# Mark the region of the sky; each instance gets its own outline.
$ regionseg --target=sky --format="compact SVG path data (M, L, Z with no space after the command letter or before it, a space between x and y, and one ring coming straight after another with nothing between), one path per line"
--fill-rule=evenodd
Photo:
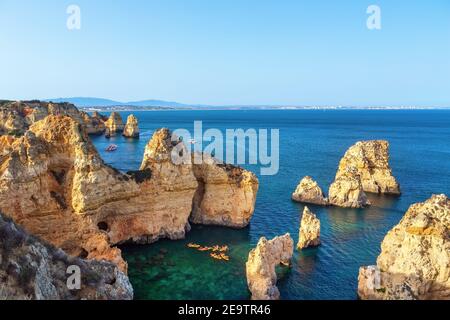
M195 104L230 105L256 105L431 106L450 107L450 0L389 0L312 0L308 1L296 0L95 0L0 0L0 99L39 99L65 97L97 97L123 101L158 99ZM72 31L67 28L67 6L74 4L81 9L81 29ZM381 10L381 30L368 30L366 23L369 16L366 11L369 5L378 5Z

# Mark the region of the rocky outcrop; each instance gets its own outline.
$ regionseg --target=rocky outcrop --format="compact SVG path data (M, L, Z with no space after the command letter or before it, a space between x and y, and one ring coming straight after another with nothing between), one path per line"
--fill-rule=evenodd
M70 255L91 259L113 261L124 271L128 268L121 256L121 251L114 245L130 241L137 243L151 243L161 238L182 239L189 228L188 220L192 210L193 200L199 186L191 163L174 163L171 158L172 152L188 154L185 145L180 141L171 141L170 132L166 129L158 130L146 147L143 161L140 170L124 174L106 165L102 160L89 139L84 128L70 117L56 116L48 116L43 120L33 124L23 137L0 138L0 209L27 231L64 250ZM249 212L244 213L236 212L236 217L248 216ZM226 213L236 209L222 205ZM223 196L217 193L214 198L223 200ZM216 215L221 216L223 211L215 211Z
M303 213L299 234L299 241L296 247L300 250L310 247L315 247L321 245L320 234L320 221L315 214L310 211L308 207L305 207Z
M104 133L105 129L103 121L90 116L86 113L78 110L73 104L65 103L59 103L43 102L35 100L31 101L6 101L0 104L0 135L5 135L20 136L24 134L32 124L43 119L49 115L65 115L70 117L85 127L89 135L90 134L100 134Z
M324 195L318 183L308 176L305 176L300 182L295 191L292 195L292 200L297 202L313 204L320 205L328 205L328 199Z
M138 123L138 119L133 115L129 115L127 119L127 122L123 131L123 136L130 138L138 138L140 133L139 130Z
M428 200L422 203L415 204L410 207L398 225L393 228L386 236L381 245L381 253L377 260L377 266L362 267L359 274L358 294L361 299L419 299L423 300L438 299L450 299L450 200L444 195L434 195Z
M338 183L344 181L349 182L353 180L359 180L361 184L361 188L354 183L349 183L365 192L384 194L400 194L400 187L393 175L389 163L389 142L382 140L375 140L373 141L366 141L358 142L347 151L341 160L339 166L335 179ZM341 193L344 189L355 190L355 188L340 188ZM339 190L339 188L331 190L334 191ZM330 189L330 199L332 196Z
M335 179L329 190L329 199L330 203L337 206L346 207L358 208L370 205L364 192L387 194L400 194L400 187L393 175L389 163L389 142L380 140L358 142L347 151L341 160L339 166Z
M202 164L193 164L194 173L199 185L193 201L192 213L190 217L190 221L195 224L218 225L239 228L246 227L249 223L254 211L257 193L259 184L256 176L251 172L239 167L219 163L217 160L204 154Z
M252 295L252 300L276 300L280 298L280 294L278 288L276 287L277 277L275 267L280 264L289 265L293 254L293 241L289 234L269 240L263 237L259 241L256 248L252 250L249 254L248 260L246 264L246 271L248 287Z
M94 112L90 117L87 113L83 112L82 113L85 127L88 134L93 135L100 135L104 134L106 130L105 121L103 116L97 112Z
M133 299L133 291L127 276L112 263L103 261L85 260L78 258L69 257L65 252L37 239L29 235L10 221L6 221L0 214L0 300L8 300L12 299L25 300L35 299L40 300L109 299ZM72 268L80 271L80 287L70 291L67 283L72 284L69 278L73 272Z
M108 137L115 136L118 132L122 132L123 131L125 126L124 126L122 118L120 114L116 112L112 112L110 115L109 119L105 122L106 132L106 136Z
M329 192L329 203L335 206L349 208L361 208L370 205L370 201L369 201L365 192L364 192L362 184L358 174L354 169L350 169L350 171L345 173L339 173L334 182L330 185Z
M105 122L109 119L108 118L107 116L103 115L97 111L96 111L92 112L92 113L91 117L99 120L100 121Z
M371 205L365 192L384 194L400 194L400 187L393 175L389 163L389 142L382 140L376 140L372 141L365 141L359 142L347 150L339 165L334 182L329 186L328 199L324 197L322 190L312 178L306 177L301 181L296 190L291 196L294 201L319 205L331 205L348 208L360 208Z

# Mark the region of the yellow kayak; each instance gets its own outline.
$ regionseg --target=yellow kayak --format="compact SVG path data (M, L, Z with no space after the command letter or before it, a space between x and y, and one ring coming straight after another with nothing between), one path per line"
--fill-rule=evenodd
M222 258L219 254L213 253L211 253L210 256L215 259L218 260L222 260Z
M221 259L226 260L224 261L229 261L230 260L229 256L228 256L223 253L220 254Z

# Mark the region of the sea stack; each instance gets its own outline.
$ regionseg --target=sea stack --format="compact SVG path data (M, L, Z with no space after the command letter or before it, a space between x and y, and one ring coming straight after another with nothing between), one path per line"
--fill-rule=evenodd
M278 300L280 297L280 293L277 287L276 288L277 278L275 268L279 264L289 265L293 254L293 240L289 234L285 234L284 236L275 237L274 239L268 240L264 237L261 238L258 243L256 248L250 251L246 267L247 283L252 296L251 295L252 300Z
M363 189L359 174L352 168L345 172L341 172L337 175L335 181L331 185L329 189L329 203L335 206L347 208L361 208L371 205Z
M105 133L106 129L105 124L101 117L97 116L95 113L91 116L85 112L81 112L87 133L91 135L101 135Z
M140 135L138 124L138 119L132 114L128 116L126 125L125 126L123 132L123 136L129 138L139 138L139 133Z
M292 200L297 202L313 204L318 205L328 205L328 199L324 197L322 190L316 181L315 181L310 177L306 175L300 182L295 191L292 195Z
M121 132L124 130L124 126L122 118L119 113L115 112L112 112L109 118L105 123L106 129L106 136L109 137L114 136L118 133L116 132Z
M320 221L315 214L310 211L308 207L305 207L303 213L299 234L299 241L297 245L297 249L300 250L310 247L315 247L321 245L320 234Z
M372 141L361 141L349 148L340 162L335 179L329 190L329 199L330 203L337 206L346 207L358 208L370 205L367 199L365 192L382 194L389 194L400 195L400 186L393 175L389 163L389 142L382 140L374 140Z
M410 207L398 225L388 232L381 245L381 253L378 258L376 266L362 267L359 272L358 285L358 294L361 299L378 300L427 300L450 299L450 201L446 195L433 195L430 199L422 203L414 204Z

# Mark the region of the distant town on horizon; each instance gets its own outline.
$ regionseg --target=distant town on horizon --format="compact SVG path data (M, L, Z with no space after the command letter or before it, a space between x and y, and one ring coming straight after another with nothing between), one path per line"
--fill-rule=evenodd
M375 106L333 105L273 105L269 104L265 105L221 105L199 104L190 104L171 101L151 99L135 101L123 102L109 99L92 97L70 97L68 98L61 98L43 99L42 101L58 103L70 103L81 109L89 111L142 111L165 110L239 110L243 109L247 110L251 109L264 110L354 110L411 110L450 109L448 106L421 106L407 105L397 106L393 105Z

